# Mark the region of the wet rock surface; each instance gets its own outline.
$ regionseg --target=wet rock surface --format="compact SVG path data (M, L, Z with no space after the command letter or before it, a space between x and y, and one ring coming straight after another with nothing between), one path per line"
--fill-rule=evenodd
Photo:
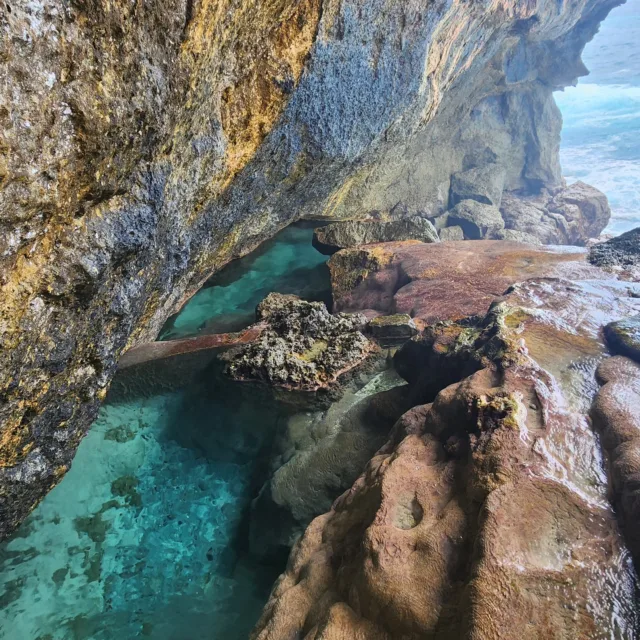
M618 268L624 270L629 270L636 278L640 277L640 228L637 228L620 235L605 242L596 244L590 249L589 260L594 264L606 268Z
M414 217L395 220L354 220L332 223L314 230L313 244L321 253L332 254L341 249L376 243L396 241L415 240L423 242L439 242L438 233L430 221L424 218L414 216Z
M359 314L330 314L323 303L302 301L296 296L273 293L259 304L256 313L258 321L266 324L259 337L250 344L231 349L222 355L228 375L237 380L255 380L290 389L314 391L334 385L342 375L360 365L377 352L377 348L360 330L366 322L366 318Z
M387 314L409 314L418 325L484 313L493 299L501 295L515 282L536 276L589 277L601 279L609 276L588 264L585 250L566 248L541 247L501 241L477 241L473 242L452 242L428 245L405 243L389 243L340 251L329 260L335 309L339 311L360 312L371 310Z
M608 454L608 464L612 487L614 503L619 513L627 542L634 556L636 567L640 567L640 498L638 481L640 477L640 365L622 356L616 356L605 360L598 366L597 377L602 386L593 403L591 414L595 426L601 434L603 445Z
M604 329L604 333L607 343L612 351L628 357L640 363L640 315L631 317L608 324Z
M613 511L607 500L607 482L597 442L570 378L555 374L537 364L547 354L538 344L546 338L553 343L557 367L586 380L594 372L574 365L589 355L603 352L597 329L605 298L610 312L618 313L633 304L633 297L620 303L610 291L593 313L577 292L557 317L552 310L555 301L540 296L554 289L545 279L527 282L496 304L480 322L436 324L423 338L412 340L398 355L400 372L405 371L419 403L398 422L389 441L371 461L363 474L326 514L314 520L292 552L287 571L278 582L252 638L322 637L328 639L359 636L368 638L443 637L509 638L516 627L524 638L603 637L612 633L631 640L638 628L633 569ZM585 320L559 343L556 331L574 312Z

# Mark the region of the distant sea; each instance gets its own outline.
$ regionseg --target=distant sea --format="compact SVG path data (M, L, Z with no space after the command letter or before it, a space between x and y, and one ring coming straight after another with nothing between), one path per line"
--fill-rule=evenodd
M582 180L600 189L608 196L613 214L611 222L606 231L617 234L640 225L640 1L631 0L628 4L614 9L602 25L600 31L584 50L583 59L591 74L581 79L577 86L555 94L564 119L561 150L561 161L564 175L569 183Z

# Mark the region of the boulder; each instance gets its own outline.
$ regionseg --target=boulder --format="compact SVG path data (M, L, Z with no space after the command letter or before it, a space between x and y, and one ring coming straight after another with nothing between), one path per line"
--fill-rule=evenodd
M259 337L251 343L228 350L220 357L226 364L226 373L234 379L260 381L279 387L307 391L313 391L333 387L342 375L361 365L378 350L375 344L365 337L360 330L366 322L366 318L358 314L331 314L322 302L304 302L296 296L272 293L259 304L256 313L257 319L266 324Z
M610 218L610 209L605 195L596 189L580 181L567 187L544 190L537 194L504 193L500 209L507 230L527 234L523 237L535 238L544 244L570 244L585 245L590 238L598 236L606 226Z
M596 244L590 249L589 260L592 264L607 268L618 268L635 271L640 267L640 227L639 227L601 243Z
M505 224L499 210L496 206L466 199L460 202L449 212L449 220L452 226L458 225L462 228L466 239L476 239L491 238L498 232L504 229Z
M442 228L439 232L441 242L445 242L454 241L464 240L464 232L461 226L455 225L457 226L453 226Z
M577 222L576 229L573 234L580 233L572 238L573 242L591 237L596 237L607 225L611 216L611 212L606 195L594 187L581 181L577 181L561 190L554 197L549 206L551 212L560 212L568 222Z
M493 237L498 240L504 240L532 245L539 245L543 244L537 236L524 231L518 231L511 229L503 229L503 230L496 232Z
M368 325L368 329L372 336L383 344L396 343L408 340L418 333L418 328L409 314L394 314L393 315L379 316L369 321Z
M500 207L505 180L505 170L494 163L487 163L471 169L453 174L451 178L450 197L451 204L454 206L465 200L473 200L485 204Z
M315 229L313 239L313 245L322 253L330 255L341 249L363 245L383 242L413 240L430 243L439 241L438 234L432 223L427 219L419 217L411 217L397 220L351 220L332 223L326 226Z
M636 361L640 362L640 314L638 315L608 324L604 329L604 334L608 345L613 352L630 358Z

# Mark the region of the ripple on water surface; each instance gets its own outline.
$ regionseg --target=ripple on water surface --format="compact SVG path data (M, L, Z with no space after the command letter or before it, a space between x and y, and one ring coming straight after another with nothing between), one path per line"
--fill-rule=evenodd
M245 552L245 518L251 498L257 493L276 427L286 410L275 402L267 391L227 380L214 362L185 389L166 391L159 365L147 364L148 379L137 380L124 395L128 382L122 374L109 400L80 446L68 475L47 496L9 541L0 546L0 640L109 640L117 638L244 640L257 618L283 562L273 566L259 564ZM329 294L325 258L311 247L311 228L290 227L253 255L232 264L191 301L164 332L166 337L182 336L217 327L234 328L252 322L254 306L270 291L285 291L320 300Z

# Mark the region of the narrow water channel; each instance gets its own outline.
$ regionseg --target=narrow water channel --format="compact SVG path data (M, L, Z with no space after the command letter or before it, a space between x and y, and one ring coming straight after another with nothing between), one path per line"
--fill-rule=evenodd
M213 360L181 389L152 363L136 373L133 386L124 374L117 376L108 401L80 446L70 471L29 517L12 538L0 547L0 639L5 640L98 640L145 637L163 640L204 638L226 640L245 639L256 620L276 576L283 570L283 558L261 563L248 554L246 523L249 504L258 491L276 429L291 409L278 403L267 390L225 380L219 364ZM328 298L329 282L325 257L313 250L311 225L289 227L255 253L230 265L215 277L167 325L161 334L166 339L201 333L236 330L252 322L254 306L270 291L293 293L315 300Z

